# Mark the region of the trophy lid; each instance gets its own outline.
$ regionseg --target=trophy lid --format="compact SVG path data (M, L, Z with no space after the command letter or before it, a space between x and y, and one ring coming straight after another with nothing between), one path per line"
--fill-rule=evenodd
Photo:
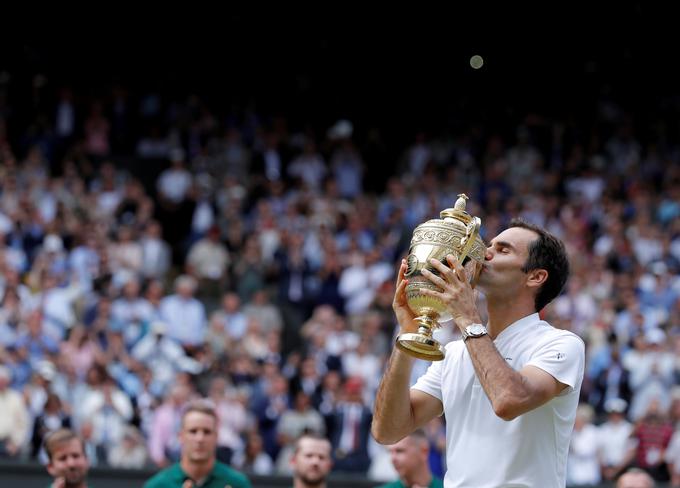
M465 224L467 224L472 220L472 216L466 212L466 201L468 200L468 196L465 194L459 194L453 208L448 208L440 212L441 219L447 219L447 218L456 220L461 221Z

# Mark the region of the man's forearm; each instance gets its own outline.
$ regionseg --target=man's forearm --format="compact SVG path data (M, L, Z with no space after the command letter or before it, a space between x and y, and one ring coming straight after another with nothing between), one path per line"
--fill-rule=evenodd
M372 434L378 442L385 444L395 443L413 430L414 419L410 401L410 395L409 380L414 359L395 348L392 353L377 392L372 425Z
M490 337L487 335L482 337L467 339L466 346L471 358L477 376L497 415L506 420L511 420L515 416L512 406L522 399L529 396L524 377L509 366L504 358L499 353Z

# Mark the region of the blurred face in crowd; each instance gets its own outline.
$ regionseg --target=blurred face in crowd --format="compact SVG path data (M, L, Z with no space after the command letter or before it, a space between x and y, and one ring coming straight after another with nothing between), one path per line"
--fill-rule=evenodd
M191 463L208 463L214 460L217 443L216 419L211 415L201 412L193 411L187 413L184 417L181 431L180 432L180 442L182 446L182 459Z
M65 487L75 487L84 486L84 482L86 478L89 465L86 457L84 453L82 444L79 439L73 438L56 446L51 459L47 465L47 469L50 475L56 478L63 478L65 482Z
M654 488L654 483L651 477L647 473L643 472L632 472L624 474L617 483L616 488Z
M308 486L317 486L323 484L332 466L331 451L331 445L329 441L324 439L317 439L309 437L303 437L298 442L297 448L291 460L294 476L302 481Z
M390 456L394 467L401 479L408 479L425 464L427 463L428 451L428 446L424 440L408 436L397 443L389 447Z

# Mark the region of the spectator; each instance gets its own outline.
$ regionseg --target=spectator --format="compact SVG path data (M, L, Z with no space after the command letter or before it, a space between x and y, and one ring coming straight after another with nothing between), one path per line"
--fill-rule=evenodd
M132 469L140 469L147 465L148 459L148 455L144 439L141 434L135 427L128 425L124 430L121 439L113 445L109 452L107 460L109 465L115 468Z
M212 225L205 236L192 245L189 251L186 262L187 273L191 275L198 280L198 289L201 297L214 303L227 283L227 270L230 260L227 248L221 241L219 228Z
M167 333L169 337L176 340L185 347L194 348L203 344L207 325L204 305L193 296L197 285L195 278L185 275L181 275L175 281L175 294L163 298L160 305L160 316L168 327Z
M631 423L627 421L625 415L627 404L625 400L618 398L612 398L607 401L604 408L607 413L607 420L599 427L598 442L599 457L601 466L602 477L609 482L614 479L626 468L626 455L628 451L634 448L631 437L634 427Z
M31 441L31 458L37 458L43 445L43 439L49 432L64 428L66 429L71 428L71 418L64 409L60 397L53 393L48 393L46 401L42 412L36 416L33 425Z
M633 431L632 438L637 441L637 446L628 453L628 461L635 460L635 465L645 470L657 481L665 481L669 479L665 458L665 452L669 445L674 428L667 422L658 400L652 400L644 416Z
M424 431L417 430L412 433L397 443L389 447L392 462L400 478L393 482L385 484L380 488L402 488L415 486L433 488L443 488L443 480L433 475L429 466L429 443Z
M356 473L366 472L370 464L370 458L368 452L368 442L372 417L371 411L365 405L363 399L363 383L360 377L351 377L346 380L343 387L343 398L331 414L329 420L329 432L334 451L335 470Z
M93 429L92 440L97 447L97 459L107 459L112 446L120 441L127 425L132 420L133 408L129 397L117 387L112 378L107 374L100 385L91 391L85 396L80 412L83 418L92 423Z
M165 469L154 476L145 484L145 488L184 488L188 480L192 486L200 485L208 488L230 486L237 488L250 488L250 483L244 475L216 460L217 432L217 416L210 403L203 401L196 401L187 405L181 417L181 424L179 436L181 448L181 454L180 461L172 466Z
M20 454L28 439L29 419L28 410L20 394L9 387L11 380L11 372L8 367L0 364L0 412L4 412L0 417L0 457L16 457Z
M218 420L218 438L216 455L219 461L229 464L234 453L243 450L242 435L252 420L238 395L237 390L227 383L225 379L221 377L212 378L209 389L209 397L214 405Z
M586 486L598 484L601 480L598 456L598 429L592 422L594 416L594 412L591 406L586 404L581 404L577 410L574 428L569 448L570 450L567 465L567 484L571 486Z
M235 453L233 463L238 469L258 475L262 476L271 475L274 471L274 464L270 456L264 450L264 446L262 438L255 430L250 430L246 435L245 450Z
M179 384L174 384L169 390L164 402L155 410L148 439L149 453L152 460L158 467L165 467L179 459L180 447L178 443L179 427L182 416L182 409L185 404L190 398L191 392L187 386Z
M140 271L145 278L163 279L170 268L171 262L171 250L169 244L162 239L162 229L160 225L157 221L150 221L145 228L144 234L140 241L143 259Z
M281 447L276 464L278 473L289 473L290 465L294 450L294 441L304 433L308 433L325 434L325 430L324 419L317 411L312 408L310 396L303 391L299 391L294 397L293 408L290 408L283 412L277 425L277 438L278 442Z
M87 488L86 480L89 468L89 463L84 448L82 440L78 438L74 432L70 430L61 428L51 432L45 439L44 446L48 457L47 470L50 475L54 478L51 488Z
M318 435L306 434L300 437L296 442L291 464L293 475L293 488L326 488L326 479L332 467L331 445L327 439Z

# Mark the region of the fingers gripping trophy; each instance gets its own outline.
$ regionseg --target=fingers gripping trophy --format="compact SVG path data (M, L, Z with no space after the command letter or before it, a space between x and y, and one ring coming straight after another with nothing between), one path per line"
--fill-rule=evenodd
M475 286L485 255L485 245L480 236L481 218L469 215L466 211L466 202L469 198L464 194L460 194L453 208L449 208L440 212L441 219L430 220L418 226L414 231L410 245L406 271L404 277L409 279L405 291L408 305L416 316L415 320L418 325L418 332L400 334L397 339L397 347L412 356L433 361L442 360L445 354L444 348L432 335L434 330L439 327L441 322L449 321L453 318L446 310L445 304L439 299L423 294L420 290L424 288L441 291L422 275L422 270L426 269L436 275L440 273L429 264L430 259L436 259L446 264L446 255L451 254L463 265L469 282Z

